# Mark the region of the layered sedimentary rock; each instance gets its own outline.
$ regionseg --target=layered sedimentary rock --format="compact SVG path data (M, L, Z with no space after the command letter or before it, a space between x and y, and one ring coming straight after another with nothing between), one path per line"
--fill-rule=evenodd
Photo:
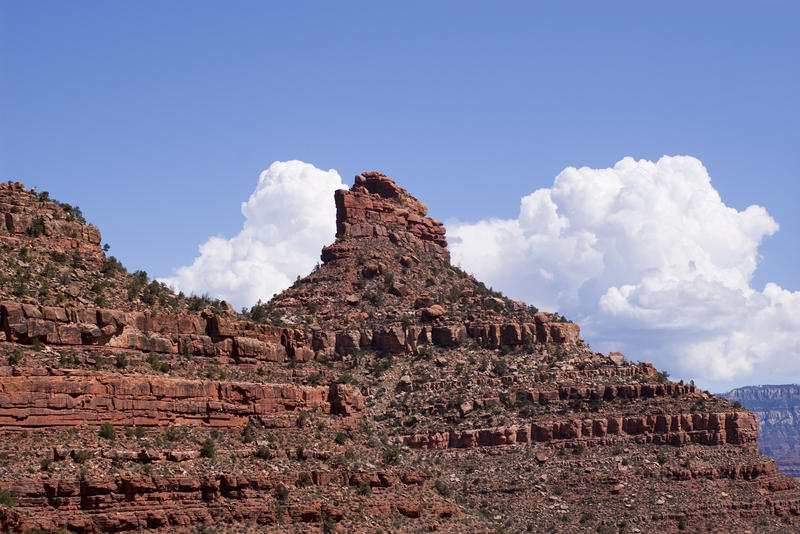
M92 476L46 480L31 478L18 480L9 485L18 498L17 511L0 515L6 525L21 531L31 529L56 530L62 527L75 532L95 531L108 532L136 531L144 529L178 529L215 522L222 516L239 522L279 528L287 522L303 524L318 523L325 517L339 522L355 512L355 506L330 502L297 503L281 498L276 490L279 485L294 483L302 471L275 474L265 473L183 475L166 477L145 475ZM323 495L330 492L329 487L355 487L365 483L371 488L400 493L409 491L430 477L423 473L390 470L383 472L352 472L340 471L309 471L309 484ZM392 498L379 496L364 500L357 505L373 514L384 517L414 509L419 513L419 505L397 502ZM452 514L452 506L445 503L433 503L434 512L444 519ZM60 512L56 515L39 515L44 502Z
M365 172L355 178L354 186L349 190L336 190L335 197L337 212L337 237L358 237L384 238L406 248L417 246L445 261L449 261L450 256L447 250L446 232L441 222L427 217L427 207L394 183L391 179L377 172ZM348 252L348 247L337 247L338 243L323 249L322 256L323 262L340 258Z
M688 443L697 443L707 445L723 445L727 443L742 445L753 445L757 438L758 430L755 416L746 412L731 412L727 413L682 414L637 416L615 416L600 418L546 420L509 426L483 429L451 430L437 433L417 434L404 438L403 443L414 448L429 448L433 449L477 447L507 445L518 443L549 442L574 444L579 441L582 445L615 444L626 442L666 444L678 446Z
M12 302L0 302L0 326L5 339L21 343L30 343L34 340L53 345L77 345L100 346L141 351L214 357L218 356L282 362L292 357L305 361L313 357L302 332L273 326L232 320L216 315L126 312L111 309L46 307Z
M312 330L309 335L301 330L234 320L212 314L186 314L130 312L98 308L69 308L28 304L6 301L0 303L0 339L21 343L31 343L35 340L52 345L85 345L151 352L212 357L233 357L238 362L250 363L255 360L282 362L292 358L307 362L317 353L377 349L393 353L416 352L421 345L458 346L471 338L484 348L516 347L524 344L543 343L571 344L579 339L579 327L573 323L551 322L547 314L537 313L536 324L451 324L435 326L399 326L339 331Z
M618 353L597 354L580 337L580 327L561 316L507 298L449 263L445 227L427 216L427 208L386 176L373 172L357 176L351 190L336 192L337 241L323 249L321 266L273 299L242 315L197 299L191 302L139 283L145 277L104 278L105 293L121 306L100 305L79 294L58 304L50 296L32 297L19 283L0 300L0 523L1 529L67 529L78 532L120 532L147 529L159 532L193 532L212 522L230 531L459 532L795 532L800 524L800 487L756 449L759 422L747 409L688 384L671 381L649 363ZM0 188L0 213L51 213L66 220L67 209L17 185ZM2 216L5 235L38 252L24 261L33 265L64 249L39 229L18 233L25 221ZM103 272L84 268L78 282L91 289ZM65 237L96 247L100 237ZM62 225L53 223L49 231L60 239Z
M101 234L96 226L86 224L77 219L72 206L63 207L42 196L37 195L35 191L27 191L20 182L2 182L0 186L0 241L13 242L32 235L40 238L41 242L45 244L50 252L70 254L78 253L88 261L100 264L104 262L105 256L101 247Z
M37 369L17 369L18 376L3 376L0 385L0 427L53 427L108 423L117 425L156 426L205 424L216 427L242 427L249 421L277 415L296 414L304 409L355 416L359 415L363 407L363 399L359 391L348 385L316 386L190 380L156 376L128 376L114 373L48 370L48 374L37 374Z
M747 409L753 412L758 419L760 429L758 442L759 448L763 453L774 458L782 470L796 478L800 477L800 385L783 385L747 386L733 390L723 395L733 402L739 402Z

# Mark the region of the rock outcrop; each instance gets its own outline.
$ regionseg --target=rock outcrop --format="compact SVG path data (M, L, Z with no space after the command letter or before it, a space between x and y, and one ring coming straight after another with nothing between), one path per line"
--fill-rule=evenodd
M215 427L243 427L250 421L275 420L275 416L289 416L292 425L298 414L305 410L359 417L363 407L363 398L358 390L349 385L313 386L182 379L158 376L131 376L115 373L74 370L49 370L16 368L17 375L3 376L0 385L0 427L11 428L65 427L102 424L145 426L204 425Z
M101 235L98 227L84 223L80 210L67 204L60 204L49 200L49 196L40 195L32 190L28 192L20 182L2 182L0 186L0 242L13 243L31 237L39 237L50 253L70 255L77 254L87 261L99 265L105 262L105 255L101 247Z
M377 172L366 172L355 177L354 186L349 190L336 190L335 197L337 212L337 238L354 237L385 238L398 245L409 249L416 246L448 263L450 257L445 236L446 232L441 222L427 217L427 207L395 184L393 180ZM323 249L322 256L323 261L342 258L333 248L327 247Z
M228 316L238 315L227 303L194 296L177 295L163 283L150 280L144 271L129 272L114 256L105 257L110 245L101 245L101 235L98 228L86 222L79 207L51 199L47 191L27 190L20 182L1 182L0 187L0 248L4 257L0 267L0 300L13 300L19 303L48 306L99 307L125 311L141 311L192 312L206 309Z

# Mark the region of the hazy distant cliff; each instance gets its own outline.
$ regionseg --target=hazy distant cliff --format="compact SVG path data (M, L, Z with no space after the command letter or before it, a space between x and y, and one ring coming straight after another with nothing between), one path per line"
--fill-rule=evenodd
M738 401L749 410L756 414L760 427L758 443L761 452L774 458L783 470L796 478L800 478L800 385L777 385L749 386L735 389L723 395L731 401Z

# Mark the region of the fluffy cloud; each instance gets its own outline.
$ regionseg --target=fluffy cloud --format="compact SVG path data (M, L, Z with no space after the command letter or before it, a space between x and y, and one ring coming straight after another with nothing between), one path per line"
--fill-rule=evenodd
M245 218L242 230L233 238L212 237L199 247L199 255L191 265L176 269L175 276L161 281L186 293L208 294L214 297L227 299L237 308L254 304L258 299L267 300L290 285L297 276L309 273L318 261L322 246L333 242L335 234L335 206L332 193L337 189L346 188L335 170L323 171L300 161L274 162L261 173L255 190L240 209Z
M797 381L800 373L800 295L769 283L761 292L751 286L761 240L777 231L778 225L763 207L753 205L740 212L724 204L700 161L690 157L663 157L657 162L625 158L609 169L567 168L556 177L552 187L538 190L522 199L517 219L491 219L468 224L450 224L448 231L453 259L480 279L541 308L559 311L581 323L585 339L601 351L621 349L633 360L651 360L676 376L700 378L699 382L717 390L734 384Z

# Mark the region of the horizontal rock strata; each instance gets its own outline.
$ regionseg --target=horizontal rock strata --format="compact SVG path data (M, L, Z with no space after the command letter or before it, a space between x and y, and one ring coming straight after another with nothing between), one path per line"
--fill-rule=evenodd
M27 191L20 182L2 182L0 186L0 241L18 239L35 234L43 246L54 252L68 254L79 253L85 260L100 265L106 260L101 246L101 232L96 226L81 223L73 218L56 218L55 213L65 213L52 202L40 199L34 191Z
M634 438L636 442L678 445L689 443L710 445L721 445L728 443L741 445L754 444L757 439L757 422L754 416L748 412L741 411L729 413L695 413L664 415L623 416L577 419L562 418L558 420L533 422L501 427L482 429L453 429L445 431L415 434L401 439L409 447L434 449L478 447L508 445L516 443L563 441L589 441L611 437Z
M443 223L427 217L427 208L401 188L395 185L394 181L377 172L365 172L355 178L355 185L350 190L338 190L334 193L337 210L337 237L373 237L390 239L393 243L409 248L417 246L446 261L450 259ZM335 244L322 250L322 260L326 262L346 256L352 249Z
M186 526L203 523L213 523L220 512L242 522L248 521L262 525L271 525L287 519L278 515L278 507L284 508L289 520L302 523L319 522L322 515L340 519L354 511L330 503L282 501L273 493L278 484L291 485L300 472L285 472L277 476L264 473L242 474L215 474L206 476L178 475L169 477L140 475L70 478L16 480L8 488L17 495L18 503L15 513L6 519L5 524L15 524L18 530L41 529L51 531L62 527L74 532L113 532ZM422 485L429 477L424 473L405 471L350 472L346 471L310 471L310 483L324 491L325 487L368 485L378 491L385 488ZM406 509L400 504L378 497L363 503L373 514L386 515ZM443 516L451 514L452 508L443 507L437 512ZM29 510L36 513L25 514Z
M421 345L458 346L470 338L485 348L496 348L502 345L517 346L527 343L571 344L579 341L579 327L573 323L551 322L546 314L540 314L536 324L494 324L475 327L467 325L411 326L387 326L365 330L313 331L310 337L300 330L228 319L217 315L128 312L97 308L68 308L41 306L0 301L0 339L21 343L30 343L36 339L48 344L104 346L121 349L211 357L232 357L242 364L263 361L281 363L293 358L299 361L308 361L318 353L332 354L372 349L394 353L417 352Z
M154 376L123 375L110 373L69 372L45 376L4 376L0 382L0 427L43 427L74 426L109 422L116 425L159 426L180 424L185 425L242 426L251 418L257 419L262 416L289 415L300 410L312 410L358 417L363 407L363 399L357 389L345 384L335 384L331 386L304 386L289 384L267 384L192 380Z

